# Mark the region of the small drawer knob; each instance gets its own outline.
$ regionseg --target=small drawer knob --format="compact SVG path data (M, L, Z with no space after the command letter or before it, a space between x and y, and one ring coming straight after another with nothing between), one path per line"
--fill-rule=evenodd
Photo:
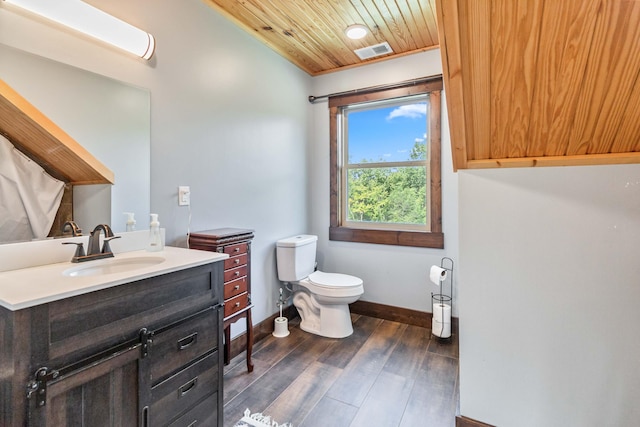
M241 303L240 302L236 302L235 305L235 307L240 307Z
M235 276L239 276L240 272L238 271L236 271L235 274Z
M235 264L239 264L240 262L240 260L239 259L235 259L234 263L235 261Z
M239 252L240 250L239 246L238 248L237 246L234 250L234 252Z
M234 290L239 290L240 289L240 285L235 285L234 288Z

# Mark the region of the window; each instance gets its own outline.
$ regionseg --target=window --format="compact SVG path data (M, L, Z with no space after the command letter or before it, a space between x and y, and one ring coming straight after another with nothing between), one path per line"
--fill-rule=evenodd
M441 77L386 89L371 89L333 96L329 98L330 115L331 179L330 198L330 240L439 248L444 247L441 218L440 163L440 93L442 89Z

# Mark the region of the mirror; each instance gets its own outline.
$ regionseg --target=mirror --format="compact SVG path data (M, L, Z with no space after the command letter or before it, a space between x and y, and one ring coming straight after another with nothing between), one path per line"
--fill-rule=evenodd
M150 95L148 90L137 87L103 76L0 44L0 78L8 84L90 152L94 156L115 173L115 185L75 185L73 195L73 218L86 235L99 223L108 223L116 233L124 231L127 217L122 212L134 212L137 223L136 229L144 229L149 220L150 206Z

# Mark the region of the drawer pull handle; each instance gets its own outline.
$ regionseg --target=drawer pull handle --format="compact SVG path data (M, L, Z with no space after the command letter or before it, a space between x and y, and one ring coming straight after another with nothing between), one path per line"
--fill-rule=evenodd
M239 252L240 250L239 246L238 248L237 246L234 250L234 252Z
M239 259L235 259L234 262L235 264L239 264L240 262L240 260Z
M240 285L235 285L234 288L234 290L239 290L240 289Z
M239 276L240 274L239 270L238 272L237 270L235 273L235 276Z
M197 376L185 384L178 388L178 397L180 398L184 396L189 392L195 388L197 384Z
M236 302L235 305L235 307L240 307L241 303L240 302Z
M178 341L178 349L179 351L184 350L195 344L197 341L197 336L198 334L199 333L195 332L190 335L179 340Z

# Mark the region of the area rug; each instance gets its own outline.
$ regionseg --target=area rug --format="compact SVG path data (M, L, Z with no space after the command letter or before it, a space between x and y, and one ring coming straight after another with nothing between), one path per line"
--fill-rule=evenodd
M293 427L290 423L286 423L280 424L276 421L272 420L270 416L263 415L262 413L257 413L251 414L251 410L246 409L243 416L240 421L237 422L234 427Z

